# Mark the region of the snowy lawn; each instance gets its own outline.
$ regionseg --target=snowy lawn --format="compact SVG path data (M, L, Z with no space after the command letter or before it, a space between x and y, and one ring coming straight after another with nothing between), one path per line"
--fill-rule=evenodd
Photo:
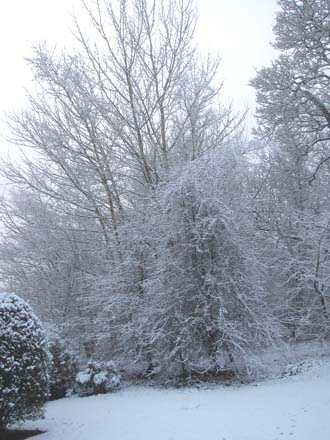
M84 398L69 398L49 403L45 420L24 425L49 431L35 438L39 440L218 440L282 440L286 439L309 440L330 440L330 364L322 362L301 375L271 382L237 387L219 387L208 390L187 389L173 390L162 390L139 387L129 388L113 394Z

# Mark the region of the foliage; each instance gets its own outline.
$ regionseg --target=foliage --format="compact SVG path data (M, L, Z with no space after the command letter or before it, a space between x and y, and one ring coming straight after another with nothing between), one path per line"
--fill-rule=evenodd
M27 303L17 296L10 293L0 293L0 332L1 336L0 355L0 430L8 425L22 420L40 417L43 413L43 408L48 396L48 356L46 340L40 323Z

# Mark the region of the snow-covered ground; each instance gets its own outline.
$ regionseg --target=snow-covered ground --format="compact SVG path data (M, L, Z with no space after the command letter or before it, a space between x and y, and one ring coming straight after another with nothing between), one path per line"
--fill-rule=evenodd
M49 431L35 438L39 440L265 440L330 440L330 361L319 361L314 363L312 368L299 375L280 380L236 387L218 387L207 390L188 389L172 390L164 390L139 387L128 388L113 394L84 398L69 398L49 403L45 420L26 424Z

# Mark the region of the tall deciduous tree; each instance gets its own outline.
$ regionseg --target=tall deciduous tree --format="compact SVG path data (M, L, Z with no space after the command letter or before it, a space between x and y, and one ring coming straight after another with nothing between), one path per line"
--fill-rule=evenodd
M29 108L11 117L12 139L22 148L22 162L18 165L7 161L3 168L4 176L15 184L17 191L3 200L1 213L4 226L1 255L1 272L5 281L43 305L43 315L62 328L68 337L80 339L86 356L115 357L120 363L143 365L146 371L189 375L195 372L216 371L228 366L241 367L249 356L275 338L280 330L273 316L272 301L267 289L269 278L260 231L256 231L250 207L252 174L255 167L247 160L249 156L241 141L242 119L221 104L221 85L216 84L219 60L202 59L193 44L196 14L191 1L98 0L82 3L91 27L88 34L77 19L75 34L78 43L75 51L58 54L44 47L37 47L30 61L36 83L36 93L29 95Z
M221 85L216 84L219 60L202 59L193 43L197 15L191 1L175 0L158 2L143 0L97 0L93 2L83 2L83 11L91 26L86 31L76 18L75 24L76 50L57 53L44 46L36 47L30 61L37 90L30 94L28 108L11 116L12 139L22 150L19 163L7 162L2 167L3 175L16 186L17 192L2 202L2 219L6 229L2 254L2 274L6 282L35 297L46 295L45 317L52 310L58 310L57 321L71 321L75 310L80 322L94 329L95 316L110 294L108 289L109 279L120 292L125 284L133 292L140 291L144 280L146 246L129 247L124 232L132 228L134 217L139 217L158 186L168 181L172 166L198 159L203 154L228 144L240 134L242 119L220 103Z

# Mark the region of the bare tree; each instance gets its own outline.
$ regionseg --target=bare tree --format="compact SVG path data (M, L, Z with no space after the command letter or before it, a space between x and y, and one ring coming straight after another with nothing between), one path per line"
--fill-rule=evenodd
M137 360L136 347L141 347L144 356L155 355L157 333L174 309L188 304L191 291L183 278L173 279L170 287L165 279L175 274L162 267L172 256L179 264L187 264L186 276L196 277L194 287L200 290L195 312L208 315L196 318L202 327L194 327L186 310L181 311L185 326L184 332L191 340L190 357L202 328L202 350L215 354L220 347L220 336L209 336L207 320L216 321L222 292L208 293L207 273L216 278L222 261L219 254L214 262L211 255L216 244L228 243L217 215L207 210L195 223L185 217L184 210L202 210L204 201L180 200L180 186L173 191L172 184L186 167L185 175L196 172L204 157L220 160L213 152L232 148L242 134L244 116L235 115L231 107L221 104L221 83L217 84L219 59L202 58L193 44L196 14L191 0L151 1L147 0L83 1L83 10L91 25L87 33L79 21L75 19L76 48L72 53L52 51L45 46L36 47L30 62L37 90L29 95L29 108L10 116L12 140L22 150L18 163L8 161L3 164L2 173L20 192L2 202L2 219L5 226L2 273L5 280L39 299L44 294L51 308L57 303L64 319L80 323L89 355L94 350L115 351ZM168 224L184 232L179 246L164 245L170 238ZM163 195L168 190L176 199L166 215ZM174 339L162 336L162 348L167 354ZM209 237L208 225L215 215L218 226ZM181 261L180 250L194 249L189 258ZM182 291L187 299L175 306L177 294ZM236 273L241 276L242 259L238 254ZM169 361L187 357L181 349ZM240 287L235 300L227 300L247 309L239 299ZM180 324L177 320L169 330L173 337ZM157 314L163 301L164 309L161 315ZM240 186L229 179L227 185ZM234 279L227 281L235 289ZM160 223L159 236L156 225L158 219ZM72 335L79 332L71 326ZM211 267L204 267L209 258ZM156 292L156 284L163 292Z

